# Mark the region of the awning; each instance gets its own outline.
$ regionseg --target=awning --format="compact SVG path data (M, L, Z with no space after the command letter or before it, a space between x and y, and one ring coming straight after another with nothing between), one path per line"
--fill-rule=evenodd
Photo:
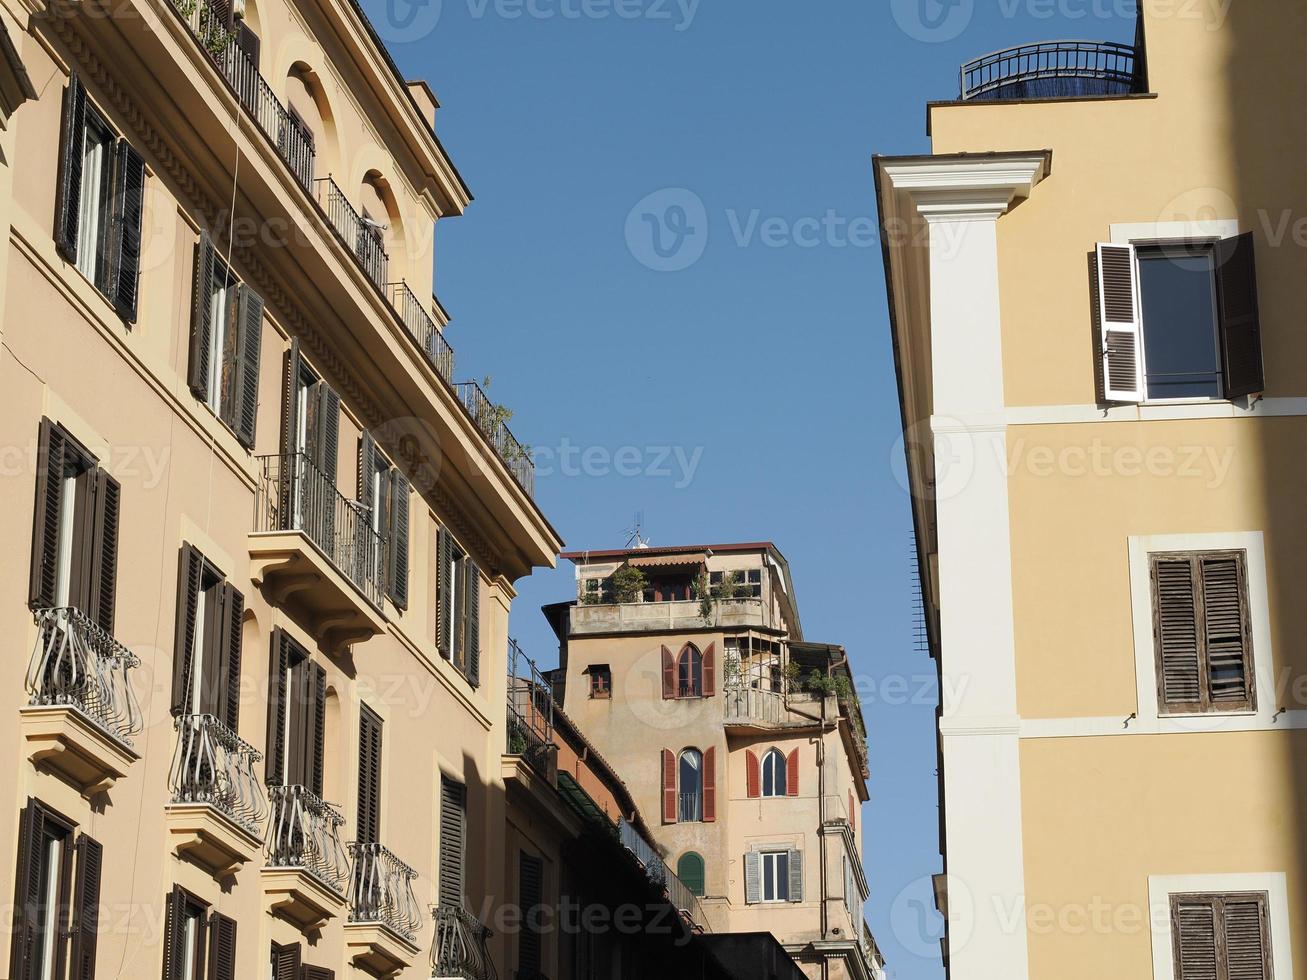
M695 568L705 565L708 556L703 553L691 553L689 554L655 555L645 556L634 556L628 559L628 564L633 567L642 568Z

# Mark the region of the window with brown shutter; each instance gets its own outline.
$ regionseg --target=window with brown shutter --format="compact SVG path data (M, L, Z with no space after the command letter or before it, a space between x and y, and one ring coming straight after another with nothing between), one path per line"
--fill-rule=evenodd
M1256 686L1248 599L1247 556L1243 550L1152 554L1150 559L1155 655L1159 710L1163 715L1256 710Z
M209 904L175 884L166 898L163 944L163 980L198 980L206 975L204 971L213 954ZM208 980L217 980L216 975L211 972Z
M273 630L269 674L267 754L265 766L266 780L271 785L303 786L320 798L323 791L325 727L326 674L324 668L312 661L308 652L283 629Z
M377 843L380 839L380 824L382 765L382 721L378 715L365 705L361 705L359 737L357 830L356 839L359 843Z
M270 953L270 980L302 980L302 949L299 943L284 945L272 941Z
M233 732L238 730L244 596L190 543L183 543L179 557L178 585L172 685L172 711L174 715L215 715Z
M1272 980L1271 944L1267 893L1256 892L1225 894L1184 894L1171 896L1171 920L1173 959L1176 980Z
M466 898L465 887L465 858L467 843L467 794L465 785L442 775L441 786L438 861L438 901L441 907L462 907Z
M237 925L236 921L215 911L210 917L209 930L209 969L208 980L236 980L237 940Z
M66 960L66 930L73 914L70 883L74 829L73 823L35 799L29 799L21 815L12 931L10 976L15 980L40 980L47 976L63 976Z
M407 609L409 569L409 514L411 486L402 473L383 456L370 432L365 431L360 438L358 469L358 487L359 499L370 519L370 526L375 536L367 548L361 549L363 555L375 548L371 566L372 573L382 585L386 596L401 610Z
M521 852L519 863L519 908L523 918L518 940L518 960L517 977L521 980L536 980L540 976L543 928L543 888L544 866L541 858Z
M442 655L451 662L474 688L480 685L480 571L476 564L448 530L442 527L438 530L437 551L438 555L437 578L437 644Z

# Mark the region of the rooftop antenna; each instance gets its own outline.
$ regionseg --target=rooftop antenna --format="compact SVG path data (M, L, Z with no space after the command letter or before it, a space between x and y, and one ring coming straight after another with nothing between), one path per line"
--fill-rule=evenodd
M627 536L625 548L645 549L649 547L649 541L642 535L644 514L640 511L634 515L633 526L624 532Z

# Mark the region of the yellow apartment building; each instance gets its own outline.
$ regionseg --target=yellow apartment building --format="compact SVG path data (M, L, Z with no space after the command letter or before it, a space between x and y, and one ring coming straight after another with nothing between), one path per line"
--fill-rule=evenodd
M1304 335L1297 322L1304 295L1303 75L1297 68L1307 15L1302 4L1183 4L1143 0L1134 44L1050 42L993 54L964 66L960 99L929 106L930 155L875 159L890 313L930 645L944 683L939 732L945 869L936 894L948 924L944 952L954 980L1126 976L1167 980L1284 980L1307 955L1307 911L1301 839L1307 784L1301 600L1293 591L1305 572L1300 498L1307 433Z

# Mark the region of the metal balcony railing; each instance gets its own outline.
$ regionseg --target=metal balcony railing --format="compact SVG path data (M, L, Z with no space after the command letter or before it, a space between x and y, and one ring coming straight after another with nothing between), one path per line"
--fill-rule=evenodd
M307 535L342 574L349 578L370 603L380 609L383 595L380 535L371 527L366 509L344 497L330 478L304 453L258 456L261 468L256 498L255 532L299 531Z
M555 747L553 741L553 711L554 703L551 685L530 658L526 656L514 639L509 638L509 646L507 688L507 754L520 755L532 766L544 775L548 776L550 755Z
M26 676L26 687L31 705L61 705L75 708L98 727L124 745L131 747L131 737L142 729L142 713L128 672L140 665L138 658L78 609L71 607L37 609L34 613L38 634Z
M173 803L203 803L214 807L256 837L261 835L266 812L263 790L255 771L255 765L263 756L215 716L207 714L179 716L175 722L178 737L170 772L170 786Z
M352 866L350 874L349 921L382 924L411 942L423 921L413 888L417 873L380 843L356 843L349 844Z
M643 867L647 876L652 883L663 889L670 903L680 912L688 915L694 925L707 929L707 922L698 898L677 876L648 841L624 818L619 818L618 829L620 842L631 852Z
M473 381L455 384L454 388L460 400L482 432L518 482L529 495L534 495L534 479L535 469L529 448L523 447L516 439L506 425L504 410L493 404L485 394L480 385Z
M431 976L442 978L458 977L464 980L496 980L497 974L486 944L492 932L464 908L452 906L434 906L432 912L435 923L435 934L431 951Z
M363 217L350 203L344 193L331 176L314 179L315 197L338 234L354 256L364 271L378 287L385 289L388 276L388 256L384 248L384 240L380 228Z
M281 868L303 868L329 888L343 897L346 891L349 871L349 856L340 837L340 829L344 823L344 817L336 807L325 802L304 786L296 785L268 786L270 813L266 843L267 866Z
M171 0L203 49L235 91L245 108L272 142L304 188L311 191L314 169L315 150L310 136L303 131L277 97L247 53L236 42L236 35L225 20L225 11L208 0Z
M454 364L454 351L423 305L404 281L385 285L387 297L406 329L416 342L428 360L446 382L452 383Z
M967 101L978 100L998 101L1043 98L1060 98L1122 95L1142 91L1143 80L1135 46L1114 42L1052 41L1018 46L989 54L963 65L960 72L960 98Z

